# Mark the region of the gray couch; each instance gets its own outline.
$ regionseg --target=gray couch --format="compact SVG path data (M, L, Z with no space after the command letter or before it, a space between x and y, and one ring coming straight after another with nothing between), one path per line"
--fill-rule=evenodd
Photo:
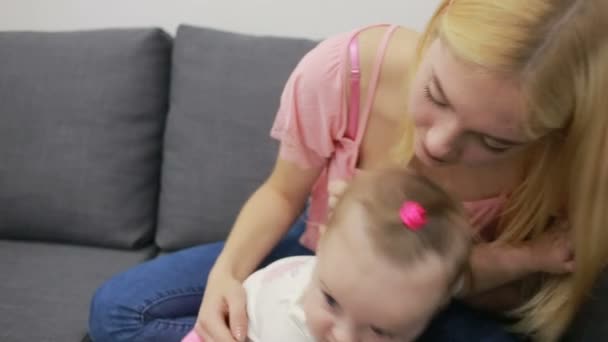
M82 340L86 334L89 301L97 286L114 274L155 256L193 245L224 239L241 204L270 171L277 146L268 136L283 84L297 62L315 43L309 40L251 36L182 25L174 39L159 29L121 29L58 33L0 32L0 342L38 341L67 342ZM603 340L606 328L603 324L590 324L605 316L606 310L596 304L595 309L588 309L573 336L581 336L580 329L585 328L588 342Z

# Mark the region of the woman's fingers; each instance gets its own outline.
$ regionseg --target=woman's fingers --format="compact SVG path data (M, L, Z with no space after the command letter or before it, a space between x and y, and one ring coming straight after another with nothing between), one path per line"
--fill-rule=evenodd
M246 341L248 326L248 320L246 308L246 292L242 287L238 289L235 289L227 299L228 303L229 319L229 324L232 335L237 341L242 342Z

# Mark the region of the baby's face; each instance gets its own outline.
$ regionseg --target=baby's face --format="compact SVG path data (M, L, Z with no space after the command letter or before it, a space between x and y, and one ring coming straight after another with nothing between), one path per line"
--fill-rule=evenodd
M446 267L437 255L429 255L405 268L393 264L372 252L362 230L350 225L347 229L333 230L320 247L318 261L313 277L302 299L302 305L306 314L307 324L309 329L318 342L413 341L424 329L431 318L445 301L447 288Z

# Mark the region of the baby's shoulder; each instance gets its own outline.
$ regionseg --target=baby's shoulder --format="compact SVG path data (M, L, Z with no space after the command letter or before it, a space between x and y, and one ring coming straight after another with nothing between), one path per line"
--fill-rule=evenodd
M283 301L300 294L308 283L312 274L316 258L313 256L295 256L281 259L270 264L249 276L244 283L248 298L248 302L257 301L267 302L278 301Z
M281 259L261 269L250 276L244 284L247 292L247 310L250 322L248 333L252 341L308 341L308 334L305 327L302 323L301 315L294 315L294 310L298 309L298 302L310 280L315 262L315 256L299 256Z

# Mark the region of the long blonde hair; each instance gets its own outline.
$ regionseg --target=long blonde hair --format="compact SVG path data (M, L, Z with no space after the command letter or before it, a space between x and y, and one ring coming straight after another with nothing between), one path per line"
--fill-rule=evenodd
M512 243L534 238L546 230L554 214L565 210L573 236L576 259L576 272L567 276L546 276L540 288L516 313L521 319L515 327L533 335L538 341L556 341L563 332L592 287L608 258L608 151L608 133L608 0L446 0L441 3L420 40L414 71L418 66L431 42L438 37L460 58L481 68L518 77L527 102L528 118L525 129L537 142L530 151L525 180L512 194L500 223L502 233L497 240ZM404 137L396 152L408 161L412 156L412 123L405 123Z

